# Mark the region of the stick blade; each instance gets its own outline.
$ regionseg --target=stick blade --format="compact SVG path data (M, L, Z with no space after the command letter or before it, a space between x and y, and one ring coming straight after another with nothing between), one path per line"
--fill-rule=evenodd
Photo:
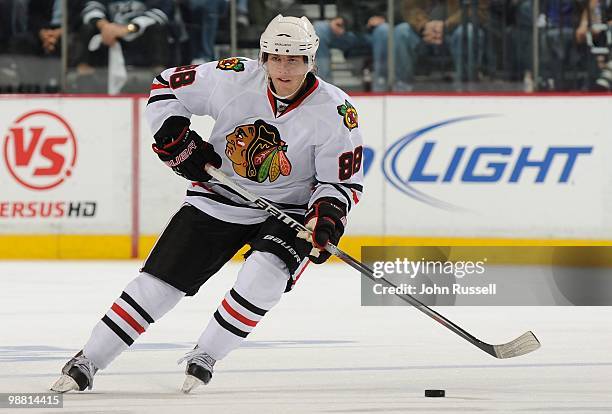
M541 345L539 341L530 330L519 337L508 343L493 346L495 352L495 356L500 359L505 359L520 356L537 350Z

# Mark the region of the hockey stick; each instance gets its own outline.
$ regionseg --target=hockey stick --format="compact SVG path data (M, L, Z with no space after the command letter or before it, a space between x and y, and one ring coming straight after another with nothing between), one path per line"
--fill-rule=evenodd
M529 331L515 339L505 344L493 345L484 342L478 339L451 321L410 295L396 293L396 295L445 327L492 356L501 359L516 357L534 351L540 347L540 343L533 333ZM210 175L223 184L231 188L243 197L248 200L297 231L309 231L306 227L289 216L264 199L253 194L232 180L223 173L210 165L206 165L205 169ZM371 280L384 283L389 287L398 287L384 278L375 278L373 271L368 267L329 242L325 249L330 253L336 256Z

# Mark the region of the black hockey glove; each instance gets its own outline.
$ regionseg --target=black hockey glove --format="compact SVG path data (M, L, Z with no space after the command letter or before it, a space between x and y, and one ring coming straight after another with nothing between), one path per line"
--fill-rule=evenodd
M153 150L163 162L171 168L177 174L189 180L194 181L202 182L210 180L211 176L206 172L204 168L206 164L210 164L216 168L220 168L222 163L220 155L215 152L213 146L206 142L194 131L189 129L190 120L183 117L174 116L167 119L164 124L155 135L156 143L152 145Z
M308 211L305 218L305 225L312 233L299 232L298 237L305 239L313 244L313 248L309 255L310 260L317 264L323 263L332 255L324 249L328 242L337 245L344 232L346 221L346 207L337 199L329 197L324 197L315 201L312 206Z

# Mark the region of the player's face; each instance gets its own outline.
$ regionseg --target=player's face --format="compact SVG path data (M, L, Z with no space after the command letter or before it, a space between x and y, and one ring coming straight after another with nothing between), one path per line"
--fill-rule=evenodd
M281 96L289 96L297 92L301 86L308 69L308 65L304 60L303 56L281 55L269 54L267 61L267 68L270 79L271 79L277 94Z

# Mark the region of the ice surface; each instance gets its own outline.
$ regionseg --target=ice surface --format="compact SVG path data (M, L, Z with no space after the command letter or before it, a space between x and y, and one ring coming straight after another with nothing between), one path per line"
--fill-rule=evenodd
M494 359L410 307L360 307L360 275L342 263L309 267L296 286L264 319L242 347L217 364L212 383L190 395L180 394L184 368L175 363L194 343L227 289L232 285L238 266L231 263L201 289L197 296L183 300L176 308L149 329L136 344L96 377L93 392L66 394L63 409L30 410L26 412L97 413L311 413L462 413L491 412L524 413L612 413L612 307L442 307L437 310L488 343L504 343L531 329L542 342L542 348L531 354L510 360ZM56 262L0 262L0 392L45 392L58 375L63 363L83 345L94 325L137 272L140 262ZM424 397L424 389L445 389L447 397L434 399Z

